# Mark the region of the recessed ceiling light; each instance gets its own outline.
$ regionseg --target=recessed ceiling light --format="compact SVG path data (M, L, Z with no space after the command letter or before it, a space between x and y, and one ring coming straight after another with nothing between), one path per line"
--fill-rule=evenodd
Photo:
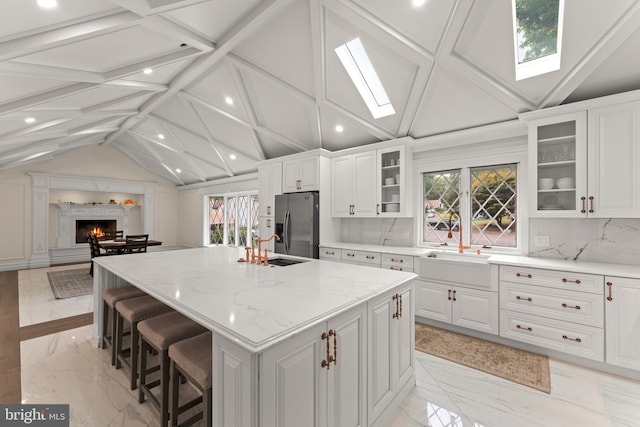
M158 138L162 140L166 139L164 138L166 137L162 134L158 134Z
M154 71L150 68L147 68L143 70L143 73L147 75L151 74Z
M230 154L230 159L235 160L237 157L235 154Z
M36 2L39 7L46 9L51 9L57 7L57 0L37 0Z
M225 102L229 105L233 105L234 101L231 97L227 96L225 98Z
M425 0L412 0L413 6L418 7L422 6L427 1Z
M180 174L182 172L180 168L177 168L176 171L176 173Z
M339 133L342 133L344 131L344 127L341 125L336 125L335 127L335 131Z
M28 117L24 119L25 123L29 123L27 124L33 123L35 122L35 118L33 117Z

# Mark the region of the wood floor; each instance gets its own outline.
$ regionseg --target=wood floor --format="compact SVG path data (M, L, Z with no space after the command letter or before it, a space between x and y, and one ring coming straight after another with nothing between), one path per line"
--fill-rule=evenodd
M39 337L66 330L88 325L92 323L93 313L88 313L66 318L27 326L20 328L19 313L18 271L0 272L0 401L4 404L16 404L21 402L21 395L20 341Z

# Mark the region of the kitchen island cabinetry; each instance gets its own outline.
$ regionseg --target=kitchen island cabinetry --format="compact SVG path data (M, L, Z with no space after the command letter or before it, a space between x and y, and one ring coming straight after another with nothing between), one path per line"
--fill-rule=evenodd
M640 280L620 277L605 276L605 292L606 298L605 302L606 322L606 362L613 365L636 370L640 370L640 334L639 330L640 320Z
M310 259L287 267L265 266L237 262L245 250L231 247L207 247L124 256L96 258L94 276L94 338L101 343L99 326L102 322L102 290L130 283L212 331L213 425L217 427L239 427L301 425L309 426L372 425L377 420L368 416L366 390L373 380L368 376L370 360L375 360L377 369L382 369L382 361L372 358L369 342L385 331L371 330L369 313L381 297L410 293L404 300L404 330L392 333L406 338L392 338L401 347L402 357L391 357L387 363L414 365L414 349L406 340L413 330L411 291L415 275ZM402 378L406 382L393 388L396 397L378 406L379 419L390 417L415 384L414 371L405 369ZM390 365L385 369L399 373L399 367Z

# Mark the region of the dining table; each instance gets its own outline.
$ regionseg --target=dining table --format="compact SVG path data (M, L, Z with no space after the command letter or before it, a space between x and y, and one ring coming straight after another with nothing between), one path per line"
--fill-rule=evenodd
M118 239L106 240L99 240L98 244L100 248L106 250L107 252L124 253L124 249L126 245L126 239L122 238L123 239L117 238ZM162 245L162 241L154 240L147 240L147 246L158 246Z

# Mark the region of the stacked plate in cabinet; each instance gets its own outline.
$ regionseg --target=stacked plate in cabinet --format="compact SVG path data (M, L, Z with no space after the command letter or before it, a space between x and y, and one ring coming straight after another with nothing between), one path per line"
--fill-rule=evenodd
M549 190L553 188L554 184L554 179L552 178L540 178L539 181L539 185L538 183L539 190Z
M557 182L557 188L560 189L574 189L575 187L575 178L571 177L565 177L563 178L559 178Z

